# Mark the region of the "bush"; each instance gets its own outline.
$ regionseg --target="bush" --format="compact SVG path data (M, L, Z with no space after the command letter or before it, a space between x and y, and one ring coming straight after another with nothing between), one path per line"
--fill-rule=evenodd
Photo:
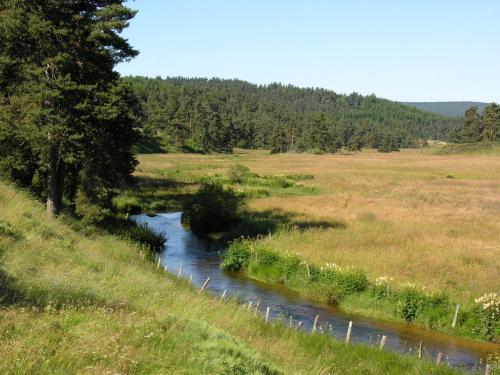
M449 306L449 301L447 296L443 294L437 294L429 295L412 287L408 287L398 294L397 311L402 318L409 322L413 321L420 315L424 315L428 317L438 317L446 314L446 312Z
M368 280L366 276L363 272L358 270L351 271L338 273L335 282L335 284L344 296L365 291L369 284Z
M182 217L182 221L188 224L195 233L205 234L224 231L239 220L239 215L240 209L243 204L243 198L235 193L232 189L224 188L219 182L206 180L195 195L184 204L184 211Z
M232 166L229 171L229 179L231 183L236 184L241 184L244 180L244 179L250 175L251 175L249 168L241 164L237 164L233 166Z
M251 253L250 245L245 241L236 241L231 244L228 249L225 255L224 260L221 265L221 268L228 271L237 271L246 269L248 267Z
M155 232L148 228L147 224L142 225L134 225L128 228L125 233L125 236L131 240L143 244L147 245L151 250L156 251L160 251L166 241L165 236L161 233L159 234Z
M487 293L475 300L476 305L474 309L474 314L478 323L474 329L474 333L488 340L495 341L500 339L500 295L496 293Z
M76 214L80 217L84 225L100 225L104 223L104 222L110 214L110 210L95 204L82 193L79 191L76 197L76 206L75 210Z

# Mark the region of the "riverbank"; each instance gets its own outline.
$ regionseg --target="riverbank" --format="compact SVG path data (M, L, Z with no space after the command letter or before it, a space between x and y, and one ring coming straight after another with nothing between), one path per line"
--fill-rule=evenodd
M132 373L253 373L295 373L446 374L459 373L445 366L435 366L430 363L365 346L346 346L323 335L312 335L287 329L280 323L265 324L263 320L231 300L220 306L219 298L207 293L199 293L189 283L157 269L155 263L141 257L142 247L113 235L82 233L73 229L61 219L47 218L43 206L13 186L0 183L0 247L2 254L1 271L0 344L2 348L1 373L102 373L109 372Z
M420 288L412 284L397 285L390 277L381 277L375 280L369 280L363 270L343 267L332 263L321 266L306 262L298 256L292 253L284 255L267 247L260 241L242 239L231 243L221 267L229 271L245 271L250 277L263 281L278 284L295 291L312 300L338 307L347 312L352 312L366 317L411 324L453 335L496 342L499 336L500 324L497 308L500 304L498 295L492 294L483 297L473 304L459 306L444 293Z

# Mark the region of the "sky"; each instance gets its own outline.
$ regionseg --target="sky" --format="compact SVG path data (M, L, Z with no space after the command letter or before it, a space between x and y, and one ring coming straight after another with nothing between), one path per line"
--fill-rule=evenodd
M123 34L141 54L133 60L119 65L117 70L124 75L236 78L259 84L278 82L303 87L322 87L341 93L357 92L366 95L374 93L379 97L402 101L470 101L500 102L500 0L451 1L445 0L370 0L169 0L138 0L126 2L128 6L139 11Z

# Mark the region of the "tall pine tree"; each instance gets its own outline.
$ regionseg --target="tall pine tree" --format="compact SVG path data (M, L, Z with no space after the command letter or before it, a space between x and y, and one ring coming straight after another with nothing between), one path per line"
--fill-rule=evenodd
M119 76L114 70L115 64L134 57L137 53L120 34L135 13L123 5L123 0L49 0L43 1L21 0L3 0L0 4L0 143L1 172L39 191L46 200L48 213L55 214L59 213L64 190L73 198L77 190L97 204L109 199L114 188L130 175L136 163L130 149L135 137L136 107L135 97L128 87L120 85Z

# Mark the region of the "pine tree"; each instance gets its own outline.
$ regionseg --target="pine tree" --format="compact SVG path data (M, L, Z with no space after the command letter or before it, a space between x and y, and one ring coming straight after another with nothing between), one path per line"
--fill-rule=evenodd
M465 112L465 116L464 125L462 132L461 138L462 142L469 143L473 143L481 141L482 134L483 128L481 117L477 111L477 107L473 106Z
M483 112L483 125L482 140L491 142L494 141L500 141L500 106L495 103L493 103L487 106L486 106Z
M99 200L109 196L113 188L129 175L135 163L130 148L135 136L135 97L132 91L119 84L119 75L113 71L115 65L138 54L119 34L126 26L135 13L123 5L121 0L96 0L76 1L54 0L47 1L3 0L0 7L0 158L11 158L1 165L2 172L13 178L21 177L22 182L40 192L47 202L47 212L57 214L60 209L64 189L73 193L78 189L92 199ZM12 158L10 152L14 145L23 145Z

